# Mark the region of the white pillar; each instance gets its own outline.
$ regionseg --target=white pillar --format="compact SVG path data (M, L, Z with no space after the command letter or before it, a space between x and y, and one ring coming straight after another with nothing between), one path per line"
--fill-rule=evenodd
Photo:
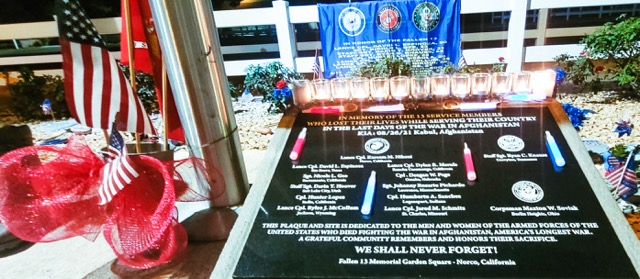
M549 9L545 8L544 9L540 9L538 15L538 20L536 36L536 46L542 46L545 44L547 29L547 23L548 19Z
M297 57L297 52L295 34L293 26L290 21L289 6L288 1L272 1L273 7L275 13L277 38L280 55L280 59L284 66L292 68L296 70L295 58Z
M508 33L507 50L506 61L508 64L506 72L517 72L521 70L524 56L524 48L525 28L526 14L531 1L532 0L509 0L512 8L510 17Z

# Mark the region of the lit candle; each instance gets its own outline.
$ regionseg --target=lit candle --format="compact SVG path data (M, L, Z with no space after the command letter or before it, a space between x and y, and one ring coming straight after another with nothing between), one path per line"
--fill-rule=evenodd
M389 95L389 79L385 77L377 77L371 79L371 87L370 85L371 91L371 96L374 100L379 101L383 101L387 99Z
M472 94L475 96L479 96L483 97L488 95L491 87L491 75L487 73L474 73L472 76L472 86L471 84Z
M556 73L555 71L549 69L542 71L537 71L533 73L532 82L532 93L535 97L534 98L542 100L548 97L552 97L555 85Z
M406 76L395 76L397 77L393 77L390 79L391 87L391 94L395 100L401 100L405 99L409 96L410 92L410 81L408 77Z
M450 88L450 80L448 75L443 74L439 74L434 76L431 78L431 89L432 95L436 98L443 98L447 96L449 96Z
M529 72L520 72L518 73L513 73L513 84L512 86L513 90L512 91L517 94L520 93L524 93L528 94L531 93L531 76Z
M361 77L357 78L353 78L350 83L351 85L352 98L357 101L362 102L368 100L369 96L370 88L369 84L370 82L368 78L364 77Z
M451 90L453 95L459 98L463 98L467 97L470 91L470 78L469 74L454 74L451 78Z
M429 77L425 76L413 76L411 79L411 93L414 98L418 100L422 100L427 99L430 91L429 81Z
M503 98L511 92L511 85L512 81L511 79L511 75L501 72L497 72L492 74L492 85L491 89L494 95L499 96L497 97Z
M313 90L311 82L305 79L303 80L294 80L292 84L293 84L293 102L295 106L299 107L303 107L307 104L312 103L312 92Z
M314 99L315 100L322 103L323 102L329 101L330 97L330 85L328 81L324 79L318 79L320 80L315 80L312 82L315 90Z
M349 84L349 80L344 78L337 78L330 81L331 86L332 90L332 96L334 101L339 102L347 101L350 98L351 94Z

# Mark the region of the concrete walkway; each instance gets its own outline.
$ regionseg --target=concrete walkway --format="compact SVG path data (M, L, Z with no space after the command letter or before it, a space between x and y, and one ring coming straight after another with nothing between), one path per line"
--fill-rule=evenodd
M49 243L37 243L23 251L0 259L0 278L42 279L47 278L63 279L86 278L157 278L161 277L180 278L209 278L220 253L224 245L225 241L213 242L189 243L186 255L182 258L162 266L146 270L136 270L123 266L116 261L114 254L101 234L96 241L92 242L80 237ZM265 151L257 150L248 150L243 152L248 177L251 184L256 180L255 174L261 166ZM197 202L193 203L178 203L180 222L196 212L208 207L208 202Z

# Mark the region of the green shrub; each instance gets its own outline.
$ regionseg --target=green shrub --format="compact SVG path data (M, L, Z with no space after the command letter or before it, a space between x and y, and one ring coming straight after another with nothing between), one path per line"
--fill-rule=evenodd
M598 28L591 34L587 36L581 41L586 47L579 57L565 54L555 57L556 64L567 72L567 79L584 88L588 87L595 92L602 90L602 80L615 80L622 89L635 97L640 97L640 43L640 18L632 18L624 19L623 15L617 23L609 22ZM598 61L603 65L597 66L593 61Z
M10 103L10 110L23 121L50 119L52 116L44 115L41 106L45 99L49 99L56 118L65 118L70 116L65 97L63 81L61 77L48 75L38 76L30 69L26 68L21 68L19 76L19 81L9 85L11 98Z
M302 75L294 70L286 67L281 62L270 62L270 63L254 65L249 65L245 70L246 75L244 82L245 87L254 95L258 94L263 96L263 102L270 102L269 112L279 112L286 108L286 103L287 99L274 95L274 91L276 88L276 82L283 80L290 83L293 79L301 79Z
M394 57L388 56L376 61L367 63L363 66L354 72L350 73L351 76L372 78L375 77L389 77L403 75L408 76L412 75L412 71L411 64L403 60Z
M586 88L588 88L593 92L598 92L603 89L602 78L599 76L602 75L603 67L601 66L596 67L592 60L585 51L581 55L576 56L564 54L554 57L555 62L557 67L562 68L566 73L565 80L571 81L571 83L577 86L580 86L580 91L582 91Z
M159 113L159 106L156 94L155 84L154 79L152 75L141 71L136 71L136 84L137 94L141 101L145 109L148 114L155 113ZM125 66L121 64L119 64L127 79L130 80L130 73L129 66Z
M625 19L623 15L618 23L608 22L586 37L582 41L585 45L585 49L590 54L592 59L601 59L606 60L615 66L606 71L612 75L613 79L626 89L631 91L636 97L640 97L640 43L640 18L631 18Z
M459 73L468 73L470 74L482 71L480 67L466 65L462 67L458 67L450 62L448 58L446 57L435 58L428 60L426 67L416 68L410 63L402 59L390 56L388 56L379 60L367 63L358 69L350 73L349 76L358 77L365 77L369 78L378 77L390 77L402 75L406 76L410 76L414 74L419 74L430 75L438 73L450 74Z
M234 98L240 97L241 96L243 92L243 88L241 84L240 85L229 82L229 88L230 96Z

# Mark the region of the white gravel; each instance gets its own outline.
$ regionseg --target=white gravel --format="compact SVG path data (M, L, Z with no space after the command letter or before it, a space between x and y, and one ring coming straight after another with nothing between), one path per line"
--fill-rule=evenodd
M269 104L263 102L259 99L255 99L250 102L233 102L233 108L235 113L235 117L239 132L240 139L243 150L266 150L266 149L273 134L266 132L275 130L282 116L282 113L272 114L267 111ZM67 139L72 134L70 130L82 128L72 119L61 120L25 123L30 127L34 141L36 145L48 140L57 139ZM86 128L85 140L92 150L97 152L107 146L103 130ZM161 117L157 114L153 114L151 119L158 133L158 138L161 138L164 131ZM136 139L129 133L121 133L127 143L132 143ZM14 123L18 121L12 119ZM0 126L4 125L0 122Z
M611 147L617 144L622 144L626 145L634 143L636 144L640 143L640 125L640 103L638 100L624 99L612 92L599 92L601 93L561 94L557 98L559 102L571 104L579 108L592 110L596 113L591 113L578 132L582 139L595 139L603 142ZM630 116L635 127L630 136L626 135L619 137L618 134L613 132L617 126L615 123L626 115Z

